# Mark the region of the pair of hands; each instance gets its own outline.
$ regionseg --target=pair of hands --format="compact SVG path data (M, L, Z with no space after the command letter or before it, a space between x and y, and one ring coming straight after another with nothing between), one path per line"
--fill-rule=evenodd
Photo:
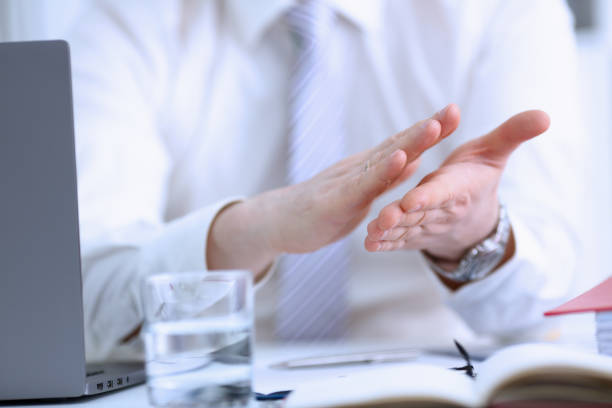
M413 175L419 164L420 155L453 132L459 124L460 114L458 107L452 104L436 114L389 138L375 147L342 160L307 181L261 194L229 207L218 215L211 229L208 241L207 258L209 269L226 268L245 268L261 272L279 253L304 253L314 251L347 235L365 218L374 199ZM496 226L498 214L497 188L508 157L523 142L544 132L549 127L549 118L544 112L535 110L517 114L489 133L457 148L440 166L400 199L385 206L369 224L365 245L367 251L387 251L403 249L421 249L435 257L452 262L459 260L466 250L487 236Z

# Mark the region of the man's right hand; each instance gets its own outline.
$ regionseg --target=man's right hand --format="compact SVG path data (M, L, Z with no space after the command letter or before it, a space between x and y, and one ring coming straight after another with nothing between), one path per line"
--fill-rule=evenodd
M376 147L348 157L304 182L260 194L226 208L217 216L210 230L206 257L209 269L224 269L237 268L253 270L258 276L280 253L304 253L314 251L338 240L353 230L367 214L374 199L408 178L417 170L420 154L434 145L454 131L459 124L459 109L451 104L438 113L387 139Z

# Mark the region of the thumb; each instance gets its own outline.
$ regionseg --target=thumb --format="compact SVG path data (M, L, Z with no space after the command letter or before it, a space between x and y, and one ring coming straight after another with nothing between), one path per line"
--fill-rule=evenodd
M512 152L522 143L545 132L549 128L550 122L550 118L545 112L538 110L531 110L517 114L506 121L489 133L483 136L475 141L476 148L481 151L485 159L504 163Z

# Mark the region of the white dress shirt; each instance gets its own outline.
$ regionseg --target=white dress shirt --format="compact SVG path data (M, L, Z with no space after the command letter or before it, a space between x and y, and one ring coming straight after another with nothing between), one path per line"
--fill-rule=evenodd
M579 242L575 236L584 138L577 109L576 54L570 14L562 0L486 1L418 0L376 1L329 0L340 17L329 39L340 51L336 58L346 65L347 136L350 153L364 150L454 101L463 110L459 131L424 154L419 170L409 181L377 200L365 222L352 233L353 253L350 288L350 338L363 340L450 341L452 336L464 339L474 335L513 336L530 330L542 321L541 312L564 297L573 280ZM142 320L138 282L145 276L157 273L207 269L205 252L208 230L216 214L229 202L284 185L287 155L287 91L293 49L282 17L292 0L249 1L245 0L161 0L123 1L102 1L80 19L71 39L73 62L87 355L94 358L107 356ZM509 162L498 193L508 209L517 244L515 256L493 275L451 293L433 275L417 250L370 254L363 249L365 226L384 205L400 197L428 173L436 169L455 147L487 132L517 112L534 108L545 110L553 120L549 131L519 148ZM273 341L276 288L273 270L259 286L256 298L257 340Z

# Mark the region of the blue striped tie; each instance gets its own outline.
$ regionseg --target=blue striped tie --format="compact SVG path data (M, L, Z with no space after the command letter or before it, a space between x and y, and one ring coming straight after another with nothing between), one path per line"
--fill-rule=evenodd
M308 179L340 160L346 155L344 139L342 131L343 105L337 89L338 82L330 66L331 46L328 35L336 17L332 9L321 1L308 0L298 4L289 11L287 18L289 29L297 49L296 61L291 72L289 139L288 183L295 184ZM291 254L284 256L280 263L279 294L277 316L277 336L285 341L336 339L344 334L347 321L348 249L347 240L343 239L310 254Z

